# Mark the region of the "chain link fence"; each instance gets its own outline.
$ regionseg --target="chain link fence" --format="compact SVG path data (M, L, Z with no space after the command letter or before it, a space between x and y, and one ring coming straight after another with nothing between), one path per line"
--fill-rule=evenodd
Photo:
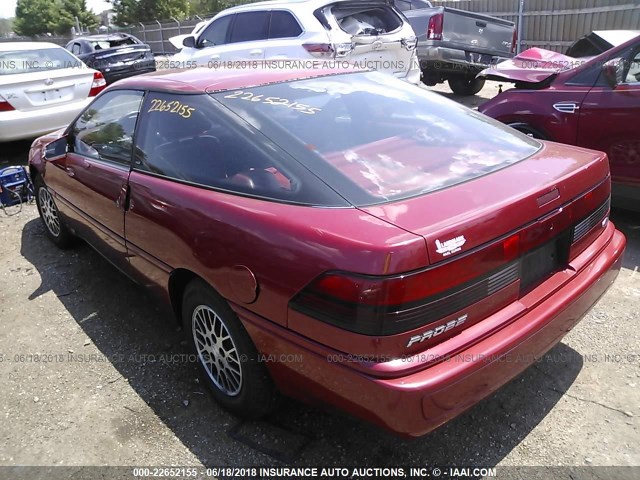
M640 0L431 0L435 6L443 5L486 14L512 21L519 27L519 51L532 47L539 47L562 52L576 40L594 30L627 29L640 30ZM212 12L211 14L182 20L174 18L166 20L142 23L121 28L111 28L107 31L119 31L129 33L150 45L155 55L172 55L178 50L169 42L169 38L178 35L189 34L198 23L210 19L218 12ZM73 37L41 36L32 40L49 41L65 46ZM251 3L251 0L236 0L233 4ZM95 31L85 33L99 33Z

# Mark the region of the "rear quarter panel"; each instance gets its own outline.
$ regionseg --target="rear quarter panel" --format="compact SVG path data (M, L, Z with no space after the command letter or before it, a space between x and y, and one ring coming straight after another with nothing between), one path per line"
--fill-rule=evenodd
M284 204L215 191L133 171L130 176L131 204L126 216L126 235L133 266L146 281L166 291L167 272L179 268L194 272L212 285L223 297L279 324L287 325L287 303L295 293L323 271L338 269L371 274L394 273L415 269L428 264L426 249L423 238L404 231L357 209L329 209ZM259 286L256 302L246 301L250 281L246 275L240 280L236 275L238 266L247 267L253 274Z

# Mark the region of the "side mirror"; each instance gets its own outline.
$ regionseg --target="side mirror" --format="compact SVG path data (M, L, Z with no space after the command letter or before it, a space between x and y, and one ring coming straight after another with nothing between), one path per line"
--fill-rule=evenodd
M196 47L195 38L194 36L190 35L183 39L183 46L189 48L194 48Z
M68 140L66 136L64 136L53 141L49 143L45 146L43 156L45 160L50 161L54 161L65 157L68 151Z
M613 88L620 84L624 82L624 60L621 58L616 58L608 61L604 63L602 72L605 79L609 85Z

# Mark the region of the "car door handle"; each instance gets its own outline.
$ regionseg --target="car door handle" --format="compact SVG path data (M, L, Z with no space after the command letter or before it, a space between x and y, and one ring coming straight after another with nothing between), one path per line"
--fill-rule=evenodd
M263 54L263 50L261 49L254 49L249 52L250 56L259 56Z
M68 176L73 177L75 176L75 172L73 168L69 167L66 167L65 170Z
M562 113L568 113L573 114L577 112L579 110L580 106L574 102L561 102L553 104L553 108L557 111L561 112Z
M215 54L210 56L210 60L218 60L220 59L220 55L219 54Z

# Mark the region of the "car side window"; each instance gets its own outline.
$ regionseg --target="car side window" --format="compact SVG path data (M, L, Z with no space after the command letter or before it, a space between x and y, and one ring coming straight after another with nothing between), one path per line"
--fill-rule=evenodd
M73 54L80 54L81 52L81 47L79 43L74 43L71 50Z
M227 15L212 22L199 38L199 42L201 46L206 47L217 45L222 45L227 43L227 34L231 21L235 15Z
M87 157L129 166L133 149L132 140L144 92L137 91L117 90L103 94L89 106L76 121L71 130L70 141L73 152Z
M279 158L274 146L266 146L257 139L258 135L248 133L246 125L242 125L236 120L221 113L222 108L206 94L194 95L181 95L149 92L143 108L143 117L137 138L133 169L177 180L228 191L270 198L295 200L299 183L295 177Z
M236 14L236 18L233 23L229 39L229 43L233 43L260 40L268 39L268 28L270 12L266 11L254 11L252 12L245 12Z
M631 60L625 78L625 83L630 84L640 83L640 50L636 50L634 54L631 56Z
M302 33L302 29L296 19L290 12L284 11L272 11L271 16L269 30L269 39L286 38L293 38L297 37Z

